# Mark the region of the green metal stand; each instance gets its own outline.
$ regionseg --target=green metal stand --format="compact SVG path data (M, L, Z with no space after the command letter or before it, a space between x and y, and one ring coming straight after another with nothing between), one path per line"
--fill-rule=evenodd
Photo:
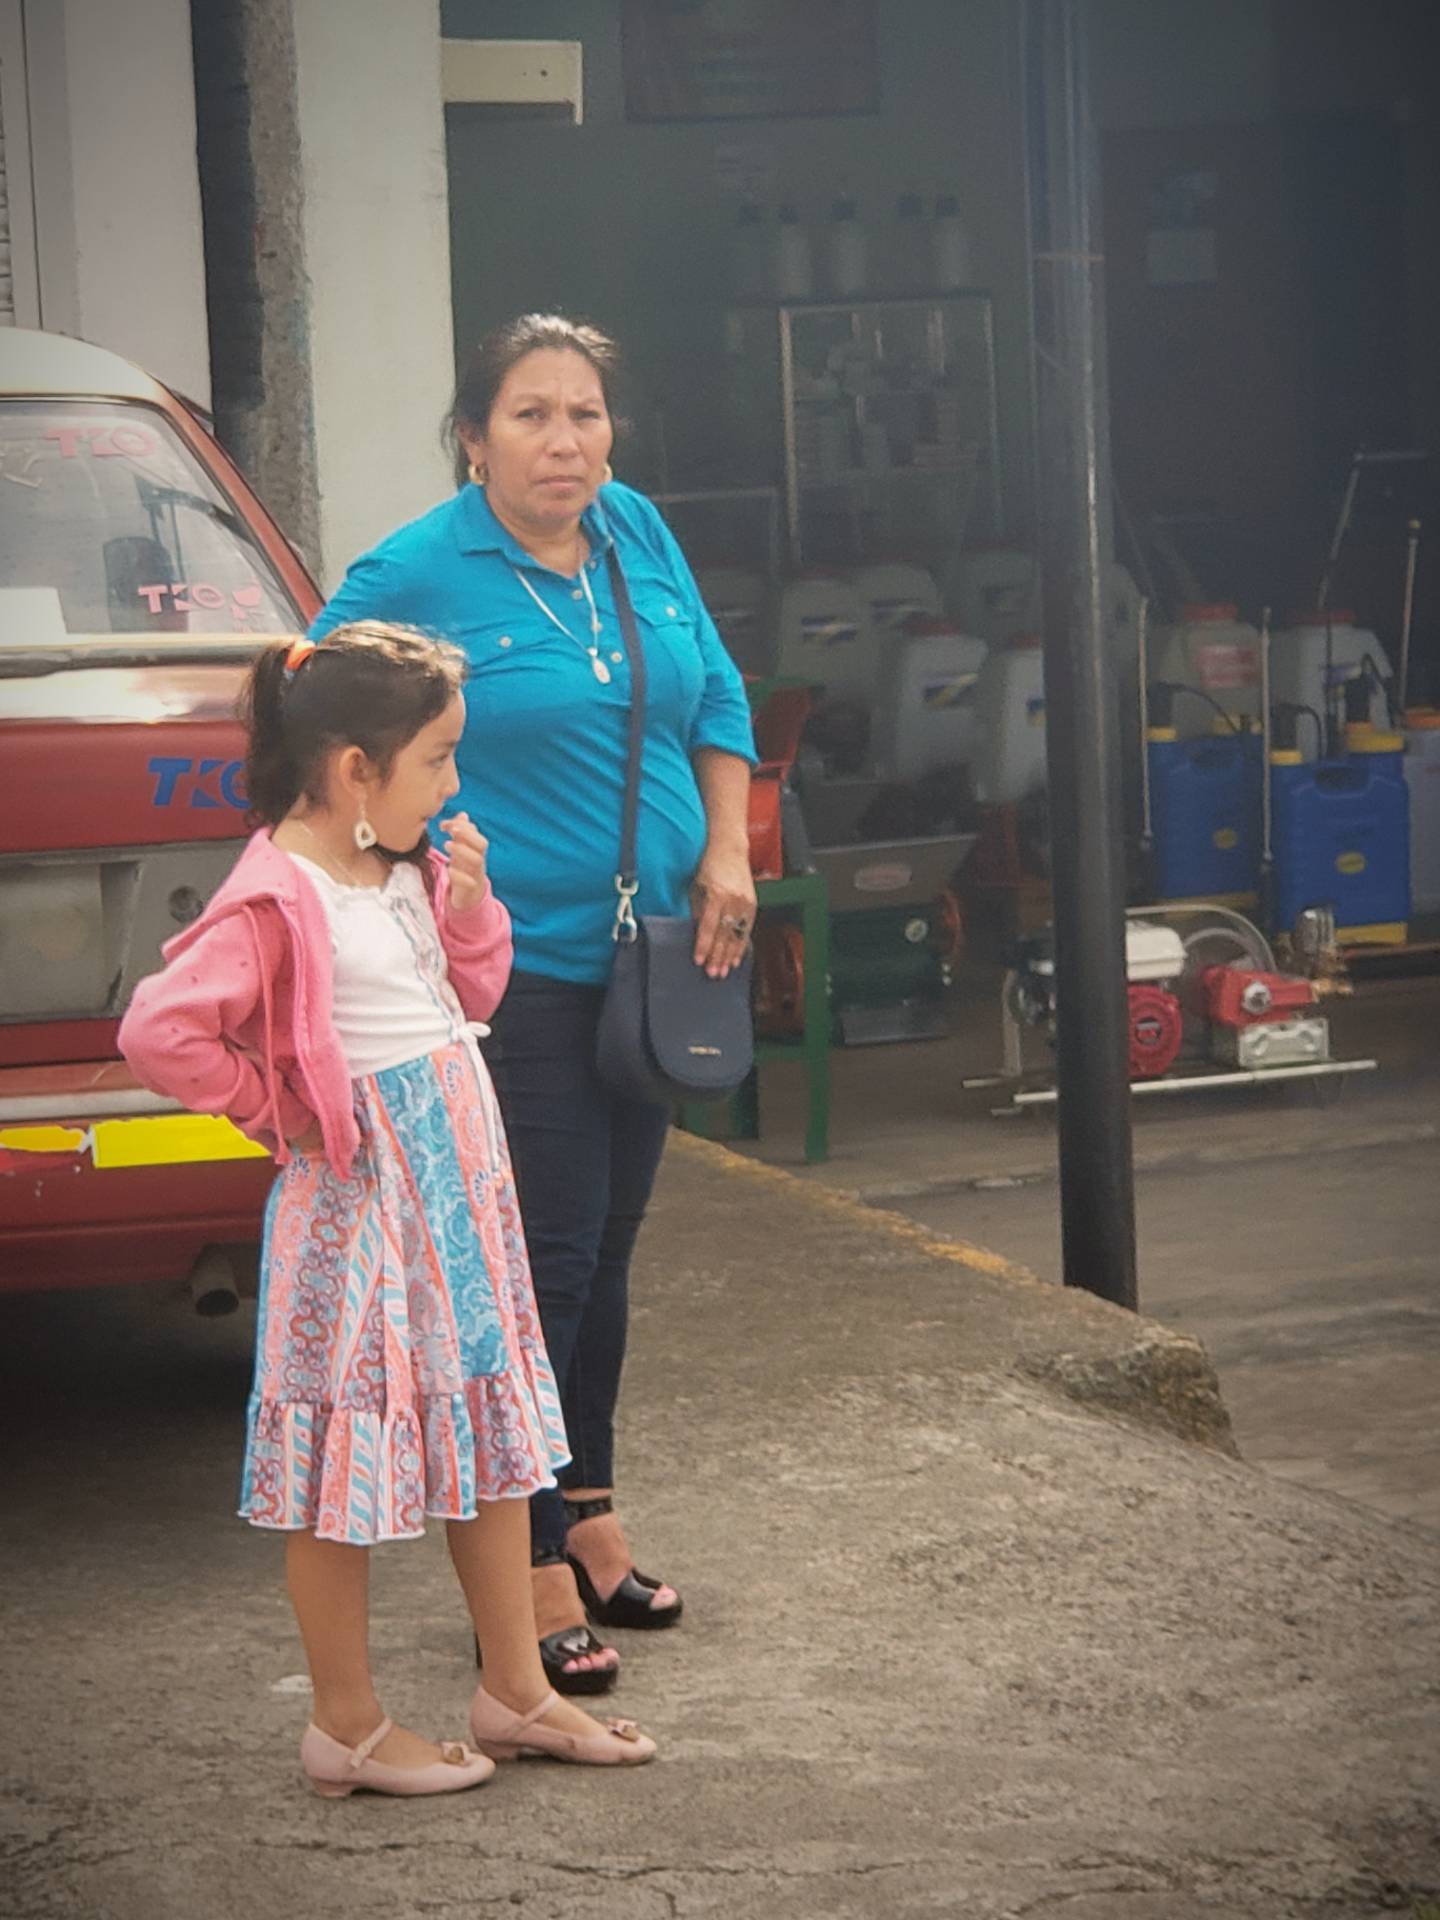
M796 908L800 912L804 951L804 987L801 1036L792 1040L760 1040L755 1046L757 1064L777 1059L803 1059L807 1086L806 1163L817 1164L828 1159L831 1019L829 997L829 935L828 892L823 874L815 872L778 879L756 881L758 915L775 908ZM689 1104L680 1110L679 1122L683 1129L710 1138L759 1138L759 1075L754 1071L729 1102L719 1108Z

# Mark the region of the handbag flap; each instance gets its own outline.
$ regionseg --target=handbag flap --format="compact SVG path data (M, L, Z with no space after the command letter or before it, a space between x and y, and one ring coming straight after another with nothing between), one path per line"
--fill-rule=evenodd
M698 1088L733 1088L744 1078L753 1061L753 1025L750 1001L752 958L750 952L724 979L713 979L692 960L696 926L688 917L640 916L639 938L644 950L646 1038L657 1068L672 1080Z

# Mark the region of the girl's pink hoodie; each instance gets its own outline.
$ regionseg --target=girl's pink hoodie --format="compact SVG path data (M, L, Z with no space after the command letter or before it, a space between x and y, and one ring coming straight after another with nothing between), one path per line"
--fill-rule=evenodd
M345 1178L359 1143L350 1078L332 1020L333 979L329 925L316 889L264 830L252 837L234 869L196 922L165 945L165 969L141 981L120 1028L119 1046L141 1084L198 1112L224 1116L286 1163L288 1145L318 1122L329 1162ZM509 913L490 891L462 913L448 910L449 868L442 854L429 852L436 921L458 997L469 1019L486 1020L496 1010L510 976L512 948Z

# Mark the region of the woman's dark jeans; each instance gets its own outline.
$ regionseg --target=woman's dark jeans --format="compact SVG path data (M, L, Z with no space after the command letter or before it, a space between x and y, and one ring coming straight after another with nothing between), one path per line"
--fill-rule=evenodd
M629 1263L662 1154L670 1117L667 1107L617 1098L601 1082L594 1066L596 1030L604 989L517 971L483 1045L506 1127L543 1332L561 1394L572 1463L558 1475L562 1488L613 1486L613 1424L626 1344ZM565 1521L561 1494L552 1490L533 1496L532 1545L537 1555L564 1549Z

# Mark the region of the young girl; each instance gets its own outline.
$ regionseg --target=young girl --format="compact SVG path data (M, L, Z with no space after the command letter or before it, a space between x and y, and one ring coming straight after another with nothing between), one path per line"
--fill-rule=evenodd
M556 1388L538 1325L506 1143L477 1039L507 985L511 955L509 916L488 887L485 839L462 813L446 823L448 858L430 849L425 823L458 791L454 754L464 724L461 654L402 628L362 622L334 630L321 645L276 643L256 660L247 694L249 796L260 830L200 918L166 947L166 969L139 985L119 1043L142 1083L200 1112L222 1114L273 1151L282 1169L268 1205L241 1511L254 1525L287 1532L287 1578L314 1687L314 1716L301 1744L302 1767L318 1793L432 1794L475 1786L523 1750L596 1765L648 1761L655 1744L624 1720L601 1725L548 1689L540 1662L531 1599L528 1499L569 1459ZM446 1519L450 1550L482 1650L485 1678L469 1709L474 1746L432 1743L384 1718L371 1681L367 1641L368 1547L421 1534L426 1514Z

